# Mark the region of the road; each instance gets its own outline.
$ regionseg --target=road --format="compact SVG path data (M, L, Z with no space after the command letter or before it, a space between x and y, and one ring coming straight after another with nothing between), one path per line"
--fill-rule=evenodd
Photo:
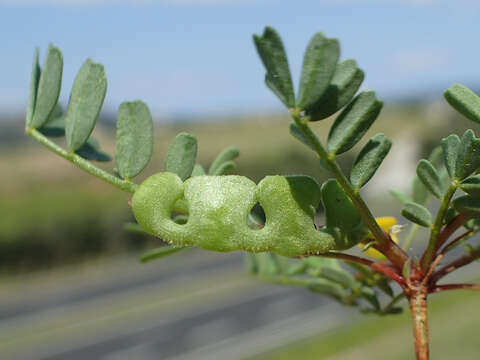
M339 306L324 298L301 289L286 288L263 283L245 273L241 254L215 254L198 251L193 251L141 266L131 258L87 265L83 268L59 272L24 281L16 280L6 285L0 292L0 351L2 360L61 360L95 360L212 359L243 359L274 347L339 325L353 314L348 311L338 315Z

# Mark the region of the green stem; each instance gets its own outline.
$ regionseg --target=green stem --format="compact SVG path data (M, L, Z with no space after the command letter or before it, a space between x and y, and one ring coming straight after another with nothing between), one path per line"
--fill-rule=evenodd
M130 193L134 193L138 185L128 180L124 180L113 175L97 167L88 161L73 152L68 152L44 136L34 128L28 127L26 129L27 136L28 135L47 148L75 165L83 170L96 177L122 190Z
M372 233L382 251L400 270L408 257L405 252L386 236L385 232L381 229L372 213L358 192L345 176L335 160L334 156L330 156L321 143L316 135L308 125L308 118L302 118L298 110L292 110L291 115L297 125L304 135L312 145L315 151L321 159L325 162L336 179L347 195L352 201L359 212L363 220Z
M433 226L430 235L429 243L427 248L423 254L421 264L423 271L426 271L430 266L435 256L438 247L437 245L438 239L445 215L451 200L456 190L457 186L457 182L452 182L446 192L442 199L441 204L439 209Z

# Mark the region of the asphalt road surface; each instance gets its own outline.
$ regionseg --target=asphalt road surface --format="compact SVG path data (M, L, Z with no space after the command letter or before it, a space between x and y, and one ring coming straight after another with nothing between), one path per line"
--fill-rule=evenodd
M121 259L39 276L33 279L11 281L0 292L0 352L2 360L38 359L43 360L119 360L134 359L138 360L243 359L274 347L338 326L352 316L352 311L337 311L340 307L325 298L301 289L289 288L265 284L246 274L241 254L215 254L198 251L193 251L141 266L133 259Z

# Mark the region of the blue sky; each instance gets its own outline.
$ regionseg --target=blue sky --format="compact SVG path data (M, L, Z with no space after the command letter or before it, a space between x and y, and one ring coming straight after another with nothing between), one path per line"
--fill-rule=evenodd
M260 33L265 25L272 25L281 33L286 46L295 83L298 79L304 48L315 31L323 31L327 36L340 38L343 58L353 57L366 72L365 87L376 90L380 98L389 99L407 96L413 93L433 89L440 91L456 81L471 86L480 85L480 2L472 0L457 1L429 0L283 0L167 0L163 1L129 0L0 0L0 31L3 41L0 59L0 109L9 111L23 108L27 99L29 76L34 48L39 45L43 56L50 41L60 47L64 55L64 78L61 101L66 102L76 72L85 58L90 57L105 65L109 83L106 102L106 109L115 110L122 100L143 99L156 115L188 114L204 116L238 112L281 110L280 102L263 86L263 69L254 49L251 38L252 32Z

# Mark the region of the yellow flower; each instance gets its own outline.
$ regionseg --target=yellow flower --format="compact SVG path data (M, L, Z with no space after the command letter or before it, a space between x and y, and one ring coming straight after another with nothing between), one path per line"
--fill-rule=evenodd
M395 233L391 231L392 227L398 224L395 217L388 216L386 217L377 217L376 220L381 229L386 232L389 233L392 239L396 243L398 243L398 239ZM385 259L384 255L372 247L371 247L364 252L367 256L381 260ZM360 247L363 249L367 243L360 243Z

